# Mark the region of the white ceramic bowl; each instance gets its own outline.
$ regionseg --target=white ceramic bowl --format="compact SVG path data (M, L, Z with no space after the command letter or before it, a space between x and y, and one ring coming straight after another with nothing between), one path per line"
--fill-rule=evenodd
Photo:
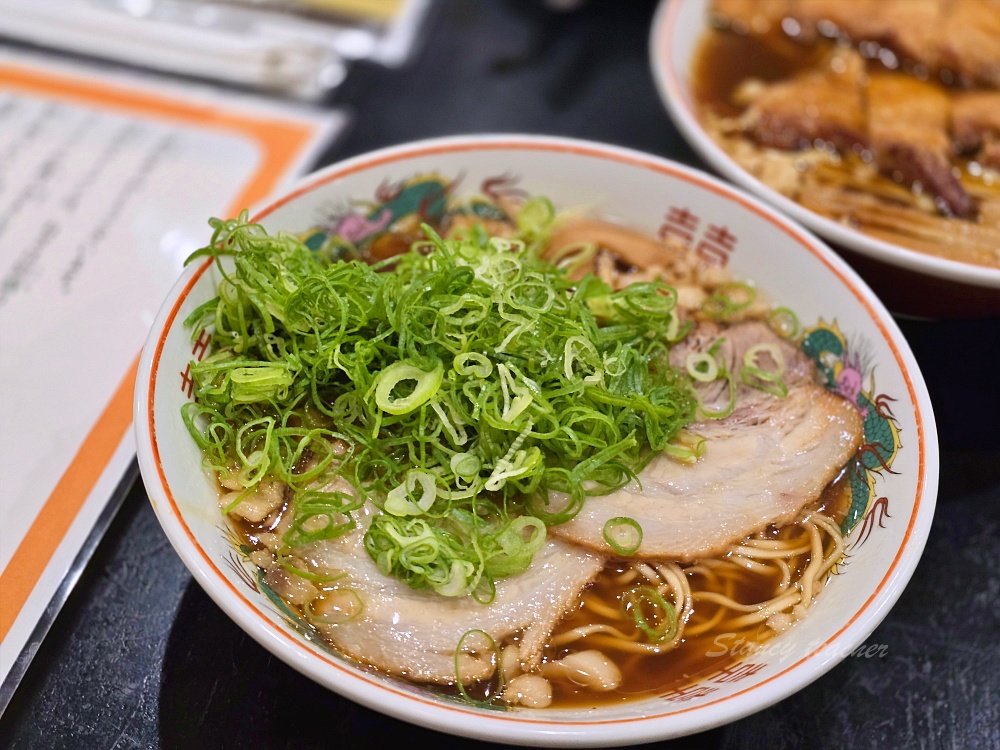
M708 16L709 0L661 0L652 23L649 49L653 75L660 96L669 114L683 135L702 158L721 175L765 200L825 239L857 269L894 313L933 318L972 317L1000 314L1000 268L990 268L933 256L874 238L848 226L813 212L768 186L745 170L711 139L699 120L691 88L692 65L700 38L709 27Z
M530 193L549 196L558 207L588 205L654 234L685 210L697 242L723 226L732 238L731 249L721 251L734 275L753 278L777 304L790 306L808 326L823 323L829 343L823 356L831 368L863 357L862 393L877 410L891 403L891 422L902 443L892 459L892 472L870 473L874 504L851 536L850 561L821 594L808 617L775 640L741 679L707 675L693 690L605 708L585 710L487 710L449 700L361 668L302 639L253 583L252 565L233 550L218 508L216 488L200 469L201 456L178 415L188 397L184 372L190 359L205 354L181 323L192 309L213 295L218 272L209 261L189 266L162 305L142 354L136 390L135 423L139 462L146 488L166 535L199 584L236 623L278 658L342 696L403 720L451 734L499 742L537 746L617 746L676 737L724 724L773 704L821 676L865 640L898 598L918 562L931 523L938 482L938 452L934 419L921 374L893 318L854 271L812 235L757 200L706 175L647 154L594 143L557 138L501 135L437 139L391 148L338 163L306 178L293 190L256 213L266 228L305 231L359 200L372 202L380 185L396 184L419 175L435 174L448 181L461 177L460 190L474 191L487 179L506 175ZM838 341L850 348L841 354Z

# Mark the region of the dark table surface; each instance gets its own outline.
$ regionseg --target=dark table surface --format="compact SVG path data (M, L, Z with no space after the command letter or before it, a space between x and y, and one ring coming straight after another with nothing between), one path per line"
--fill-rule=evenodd
M489 747L405 724L328 692L269 654L226 617L193 580L163 535L140 482L136 482L41 646L0 722L0 746L14 748L309 748L363 746L380 748L420 742ZM883 658L849 658L802 691L761 712L712 731L658 744L665 748L1000 748L1000 435L1000 319L922 321L899 318L927 381L938 422L941 445L941 479L935 519L923 557L902 597L866 643L887 646ZM418 53L410 65L398 70L358 64L328 104L354 110L354 127L319 160L316 167L381 146L437 135L478 132L521 132L575 136L629 146L706 169L674 128L656 94L647 55L648 31L655 4L649 0L590 0L572 13L552 13L538 0L448 0L437 5Z

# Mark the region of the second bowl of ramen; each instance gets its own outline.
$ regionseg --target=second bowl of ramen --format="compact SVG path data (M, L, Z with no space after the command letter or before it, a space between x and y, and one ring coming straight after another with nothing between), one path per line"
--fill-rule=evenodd
M989 28L1000 28L1000 10L978 0L932 0L917 3L876 0L778 0L758 3L741 0L681 0L662 3L653 25L649 49L656 82L667 109L682 133L716 171L760 196L823 236L863 275L894 313L930 317L978 317L1000 313L1000 120L1000 48L990 41Z
M142 355L135 406L139 461L152 504L169 539L198 582L230 617L279 658L342 696L401 719L455 735L524 745L605 746L660 740L710 728L771 705L818 678L861 644L900 595L920 557L933 512L938 479L934 416L918 368L892 317L855 272L816 238L753 198L698 172L647 154L590 142L514 135L443 138L392 148L329 167L254 214L218 220L162 308Z

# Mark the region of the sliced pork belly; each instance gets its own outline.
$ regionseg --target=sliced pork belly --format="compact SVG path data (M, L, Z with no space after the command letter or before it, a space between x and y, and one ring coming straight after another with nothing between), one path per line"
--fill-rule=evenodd
M709 16L714 24L741 33L767 34L771 29L778 27L785 16L792 0L713 0L709 9Z
M874 0L864 12L854 13L847 26L848 32L858 41L873 41L890 50L901 60L920 63L931 70L937 69L941 63L936 38L947 13L948 0Z
M955 150L960 153L974 155L981 163L1000 169L1000 91L976 91L959 93L952 98L952 131Z
M938 30L939 37L936 46L940 66L954 72L959 80L968 84L1000 85L1000 0L949 0L943 24Z
M374 511L369 506L359 528L336 540L316 543L302 553L321 569L345 571L347 575L337 585L353 589L364 603L364 611L358 620L336 625L320 626L331 642L350 656L389 673L438 684L453 684L456 680L455 653L462 636L471 630L484 630L498 643L519 631L525 631L519 645L521 660L528 664L539 664L542 648L552 629L568 608L574 604L581 589L595 577L605 563L603 557L550 538L524 573L496 581L496 599L486 606L469 596L454 598L413 589L397 579L383 576L364 548L363 537ZM463 656L460 661L462 683L489 677L493 671L488 661Z
M996 169L1000 169L1000 139L994 136L984 140L983 144L976 158L982 164ZM991 201L984 201L980 206L980 219L986 220L984 205Z
M759 321L749 321L727 327L707 321L699 324L687 337L671 350L671 363L677 367L684 367L690 353L706 352L714 343L723 339L715 354L731 372L738 372L747 350L758 344L775 345L780 351L786 367L783 379L787 386L814 385L817 377L814 365L802 351L777 335L770 327ZM770 399L770 395L738 380L738 405L744 407L758 400ZM720 381L717 394L701 393L703 401L710 407L720 407L728 398Z
M798 23L800 32L796 35L803 41L810 42L818 35L831 36L848 33L848 29L857 16L870 15L880 0L852 0L846 3L841 0L792 0L788 9L788 16Z
M938 65L938 40L948 0L823 0L793 0L788 14L799 23L802 30L800 35L805 41L819 34L826 36L843 36L855 43L874 42L892 51L897 57L936 69Z
M588 498L581 512L568 523L550 528L550 534L590 549L611 553L602 533L607 520L621 516L632 518L640 525L644 536L634 557L690 561L722 553L734 543L772 524L788 523L832 481L858 449L862 438L862 419L854 405L814 383L814 369L806 357L759 323L744 323L722 330L708 324L702 327L671 355L680 364L691 350L706 351L720 335L726 339L720 353L736 372L746 350L755 343L774 343L781 349L787 368L784 380L789 387L788 395L780 398L742 384L738 389L736 410L726 419L700 421L688 429L706 439L706 453L693 464L685 464L664 456L656 457L639 476L639 481L609 495ZM721 391L706 397L724 404L729 396Z
M763 86L755 94L751 93L751 102L742 119L743 127L753 139L764 145L780 149L804 149L812 147L817 140L830 142L843 151L866 143L866 125L864 108L865 70L864 62L855 51L838 49L829 59L823 69L805 72L785 81Z
M808 43L818 35L846 37L856 44L874 42L891 51L902 61L919 65L933 75L947 70L960 82L967 84L1000 85L1000 0L791 0L786 14L801 26L799 39Z
M899 73L882 73L870 75L868 94L869 130L872 153L881 171L900 182L911 184L917 183L934 197L942 211L958 217L969 217L974 211L973 202L953 173L950 161L951 149L948 133L950 114L950 98L940 86Z

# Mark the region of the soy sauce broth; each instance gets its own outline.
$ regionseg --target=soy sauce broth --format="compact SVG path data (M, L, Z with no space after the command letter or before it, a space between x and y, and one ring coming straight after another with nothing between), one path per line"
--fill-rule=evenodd
M751 78L767 83L783 80L817 65L830 50L831 43L824 41L816 45L801 45L786 37L779 31L772 31L764 35L747 34L712 28L704 33L697 47L693 63L691 83L695 101L707 110L719 116L729 117L738 115L744 108L733 101L733 94L740 85Z
M760 623L738 630L719 625L692 637L685 636L676 647L655 655L630 654L593 647L603 651L613 659L622 672L622 687L607 693L598 693L561 682L553 682L553 707L582 707L604 705L660 696L669 696L671 692L717 676L732 680L737 673L734 666L743 661L752 661L753 650L770 641L776 635L765 623ZM742 604L751 605L769 600L779 592L780 575L776 572L767 575L742 569L733 578L734 587L732 598ZM623 586L614 584L625 567L620 563L610 562L582 597L594 596L606 606L616 609L622 593L634 584ZM841 523L851 504L850 486L845 472L827 487L816 506L819 511ZM610 620L585 609L581 602L556 628L555 634L596 622L605 622L624 630L621 619ZM717 613L720 605L709 602L696 602L687 624L688 629L708 621ZM545 658L559 658L570 651L588 648L586 638L563 649L550 651ZM689 578L692 591L717 590L703 585L705 579L699 576ZM806 557L794 572L800 571L809 562ZM775 535L780 531L772 527L770 534ZM813 595L822 594L822 587Z

